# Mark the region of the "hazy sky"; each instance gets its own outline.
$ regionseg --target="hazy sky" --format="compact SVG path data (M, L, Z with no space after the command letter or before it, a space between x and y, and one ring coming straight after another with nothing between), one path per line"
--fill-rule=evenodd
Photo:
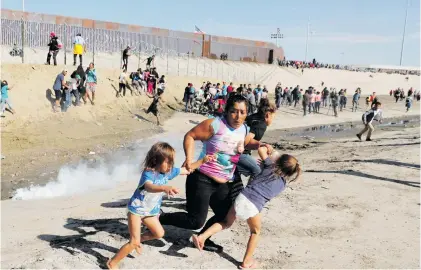
M279 27L284 37L278 44L284 48L287 59L304 60L308 17L310 17L310 29L312 33L309 39L307 59L315 58L321 62L356 64L375 64L398 65L399 61L405 14L406 0L263 0L259 1L241 0L214 0L210 1L194 0L157 0L153 1L135 0L118 1L114 0L96 0L82 1L78 4L74 4L70 1L44 0L25 0L25 11L53 14L164 28L193 32L195 25L208 34L238 37L247 39L271 41L270 36ZM410 4L408 14L403 61L404 66L420 66L420 0L409 0ZM2 8L15 9L22 9L22 0L2 0Z

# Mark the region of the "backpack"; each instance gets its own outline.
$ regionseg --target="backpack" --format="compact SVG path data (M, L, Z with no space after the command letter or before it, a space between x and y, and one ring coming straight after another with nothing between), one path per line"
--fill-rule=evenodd
M133 80L134 76L134 73L136 72L131 72L129 76L129 78Z
M366 97L366 101L367 103L370 102L370 97Z
M57 46L60 50L63 46L63 44L60 39L57 39Z
M190 93L191 94L195 94L195 90L194 87L190 87L190 91L189 89Z

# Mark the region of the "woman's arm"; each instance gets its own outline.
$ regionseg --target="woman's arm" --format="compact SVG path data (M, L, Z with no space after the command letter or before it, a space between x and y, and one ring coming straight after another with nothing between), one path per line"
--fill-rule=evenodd
M198 168L203 164L208 162L211 161L215 160L215 156L213 155L206 155L204 158L197 161L191 164L191 169L194 170ZM183 166L180 170L180 175L188 175L190 172L184 167Z
M186 159L183 166L190 172L192 172L193 171L191 163L194 155L194 141L198 140L202 141L206 141L207 140L212 136L214 132L211 124L215 120L213 119L207 119L202 122L196 126L188 132L186 134L184 138L183 145L186 158Z
M256 150L260 148L261 146L265 146L268 150L269 155L273 150L273 148L270 144L264 143L263 143L254 139L254 135L253 133L249 133L245 139L245 143L246 149L251 150Z

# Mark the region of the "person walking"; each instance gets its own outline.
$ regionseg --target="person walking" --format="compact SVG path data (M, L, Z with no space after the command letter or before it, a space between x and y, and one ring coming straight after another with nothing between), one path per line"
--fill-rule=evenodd
M84 54L86 48L85 43L85 41L80 33L78 33L75 37L73 43L73 56L74 62L73 60L73 65L76 66L77 55L78 57L79 55L79 64L82 65L83 56L83 52Z
M117 97L121 97L125 96L126 92L127 76L127 75L124 69L123 68L122 72L119 77L119 90L116 96Z
M307 114L307 110L309 106L311 98L310 93L309 95L309 90L306 90L304 95L303 96L302 107L303 105L303 114L304 112L303 116L306 116Z
M277 109L281 108L280 107L280 106L282 99L282 87L280 83L278 83L275 89L275 101Z
M321 93L318 91L317 90L315 97L315 111L316 113L320 113L321 97Z
M369 131L366 137L366 141L371 141L371 136L374 129L372 122L375 118L380 118L378 123L382 123L382 116L381 103L377 102L371 109L367 111L362 115L362 119L363 123L365 126L363 130L360 133L356 134L356 135L361 142L362 138L362 136L365 132Z
M256 101L255 96L252 92L252 89L250 88L247 89L247 94L246 98L248 102L248 113L246 114L250 115L254 113L255 113L256 109Z
M57 66L57 60L56 58L59 51L62 45L61 46L61 42L59 42L58 38L54 32L51 32L50 35L50 40L48 44L49 48L49 53L48 51L46 63L47 65L51 65L50 64L51 57L53 57L53 61L55 66Z

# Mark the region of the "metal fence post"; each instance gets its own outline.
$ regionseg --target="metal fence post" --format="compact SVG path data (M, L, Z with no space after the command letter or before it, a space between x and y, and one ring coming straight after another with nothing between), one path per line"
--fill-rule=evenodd
M190 53L189 51L188 56L187 70L186 73L188 77L189 75L189 67L190 57Z
M24 56L25 52L24 52L25 30L24 19L22 16L21 23L22 21L21 26L21 31L22 47L22 54L21 59L22 57L22 63L24 63Z
M64 63L66 66L67 62L66 64L67 60L67 24L64 24L64 40L63 44L64 48L63 47L64 51Z
M166 62L167 66L167 75L169 71L169 55L168 57L169 51L169 37L167 37L167 54L166 52L167 56L166 54L167 58L167 64Z
M203 77L205 77L205 73L206 69L205 64L206 66L206 60L203 58L202 57L203 63Z
M180 58L179 45L179 40L177 37L177 54L178 58L177 56L178 66L178 77L180 74L180 60L179 62Z
M93 55L92 62L95 63L95 55L96 39L96 33L95 26L95 22L94 20L93 33L93 49L92 51Z
M140 67L140 55L141 49L141 45L139 42L138 49L138 70Z
M198 59L196 56L196 76L198 76Z

